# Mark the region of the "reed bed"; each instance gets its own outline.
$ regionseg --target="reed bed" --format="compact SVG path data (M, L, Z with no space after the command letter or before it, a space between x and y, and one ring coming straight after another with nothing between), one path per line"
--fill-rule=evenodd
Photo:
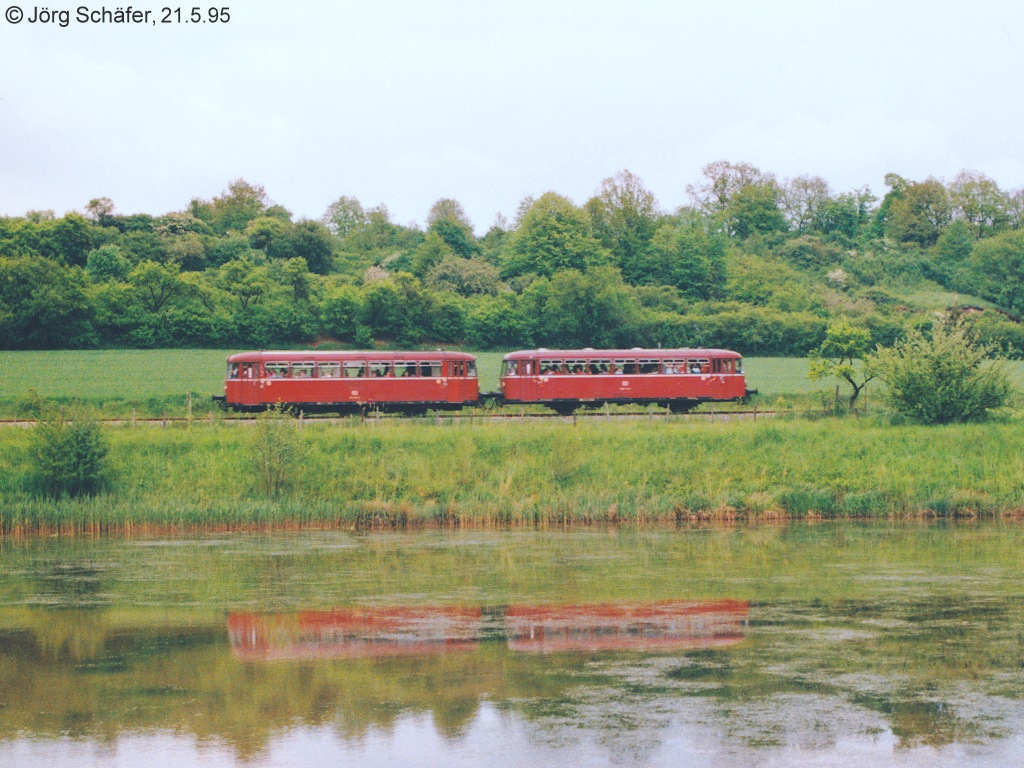
M3 534L237 530L339 527L630 525L706 521L896 517L992 517L1018 515L1024 508L1024 430L1016 423L932 427L894 426L881 420L847 418L715 423L685 421L449 423L405 422L382 425L351 420L340 425L289 422L285 428L296 431L288 478L271 492L261 485L255 463L257 430L206 423L177 427L106 428L110 449L110 481L101 496L44 500L30 491L29 429L0 431L0 530Z

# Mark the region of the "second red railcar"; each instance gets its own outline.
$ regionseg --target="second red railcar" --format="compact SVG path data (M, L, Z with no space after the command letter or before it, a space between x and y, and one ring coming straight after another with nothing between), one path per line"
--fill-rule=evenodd
M703 402L742 400L748 396L741 355L733 351L717 349L634 349L624 350L537 350L513 352L504 357L501 375L501 392L504 403L547 405L560 413L570 413L580 407L598 407L607 403L656 404L676 412L686 412Z

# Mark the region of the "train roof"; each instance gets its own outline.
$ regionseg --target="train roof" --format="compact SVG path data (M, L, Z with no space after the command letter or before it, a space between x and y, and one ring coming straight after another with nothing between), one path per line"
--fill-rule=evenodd
M672 359L694 357L741 358L740 354L734 351L722 349L692 348L657 349L636 348L626 349L593 349L589 348L568 350L562 349L539 349L512 352L504 356L503 360L531 359L541 357L583 359L628 358Z
M471 354L451 351L338 351L308 350L265 350L238 353L227 357L228 363L255 362L327 362L353 360L364 361L474 361L475 357Z

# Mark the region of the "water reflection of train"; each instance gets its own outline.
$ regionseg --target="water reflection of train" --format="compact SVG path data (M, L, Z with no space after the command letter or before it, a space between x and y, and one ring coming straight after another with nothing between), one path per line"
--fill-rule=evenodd
M290 613L231 613L227 621L232 651L243 660L296 660L301 659L382 657L443 654L473 650L485 639L504 640L510 650L518 652L611 651L659 651L717 647L738 643L744 638L749 616L749 603L736 600L715 600L520 606L485 610L478 607L424 606L377 608L350 608Z
M239 411L259 411L276 404L305 412L356 412L374 409L414 414L434 410L456 410L488 400L515 405L538 404L567 415L580 407L596 408L608 404L653 404L682 413L704 402L737 401L749 396L740 354L726 349L631 349L611 350L539 350L512 352L503 358L499 392L480 393L474 356L460 352L300 351L268 351L240 353L229 357L224 394L213 398L227 408Z
M480 608L446 607L410 607L366 608L355 607L324 611L305 611L289 614L233 613L228 616L228 629L233 652L243 659L276 659L380 657L446 653L470 650L479 644L482 612Z
M742 640L749 615L749 605L746 601L722 600L709 602L678 602L549 606L518 606L505 609L505 620L509 635L508 643L511 650L537 652L631 650L646 651L712 647L732 644Z

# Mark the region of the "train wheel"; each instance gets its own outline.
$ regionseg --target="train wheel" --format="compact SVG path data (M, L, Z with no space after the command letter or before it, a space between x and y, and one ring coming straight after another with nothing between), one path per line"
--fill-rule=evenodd
M668 403L668 410L674 414L686 414L698 405L697 401L687 400L681 400L679 401L672 401Z

